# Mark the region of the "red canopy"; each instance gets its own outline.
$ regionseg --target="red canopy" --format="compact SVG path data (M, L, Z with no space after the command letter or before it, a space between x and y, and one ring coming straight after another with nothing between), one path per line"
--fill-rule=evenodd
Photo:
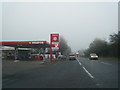
M8 46L20 48L34 48L43 47L41 48L45 47L49 47L49 43L46 41L3 41L1 42L0 43L0 44L4 46Z

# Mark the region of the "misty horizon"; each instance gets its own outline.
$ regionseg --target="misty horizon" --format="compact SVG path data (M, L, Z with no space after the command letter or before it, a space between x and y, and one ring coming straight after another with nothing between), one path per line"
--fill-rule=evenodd
M2 33L2 40L5 41L15 41L19 40L26 41L24 40L35 41L39 41L44 40L49 42L49 38L51 33L58 33L63 36L68 43L69 46L71 47L72 51L77 51L82 49L86 49L88 48L90 43L96 38L103 39L107 41L109 41L109 35L118 32L118 9L117 2L109 3L111 2L90 2L92 3L87 2L81 3L83 2L75 3L57 3L51 2L53 3L46 2L48 3L36 2L31 2L33 3L25 2L18 3L13 2L9 3L10 2L4 2L2 5L2 16L3 14L2 23L2 28L3 26Z

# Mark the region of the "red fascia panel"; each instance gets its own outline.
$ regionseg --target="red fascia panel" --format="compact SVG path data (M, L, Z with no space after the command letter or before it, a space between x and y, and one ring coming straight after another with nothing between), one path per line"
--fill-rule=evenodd
M0 42L0 44L5 45L16 45L29 44L50 44L46 41L2 41L4 42Z

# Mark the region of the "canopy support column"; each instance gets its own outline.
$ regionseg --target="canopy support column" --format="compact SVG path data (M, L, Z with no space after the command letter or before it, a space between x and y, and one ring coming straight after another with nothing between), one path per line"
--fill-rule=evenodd
M14 59L17 60L18 58L18 49L19 48L15 47L15 55Z
M45 49L47 48L43 47L43 61L45 61L46 60L45 55Z

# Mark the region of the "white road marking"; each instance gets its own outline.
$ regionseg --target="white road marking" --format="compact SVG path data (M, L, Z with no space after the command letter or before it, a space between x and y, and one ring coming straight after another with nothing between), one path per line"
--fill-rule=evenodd
M80 61L77 59L78 63L81 65L82 65Z
M111 65L113 64L106 63L104 62L100 62L107 65Z
M86 73L92 78L94 78L94 76L93 76L87 71L85 67L82 68L86 71Z
M19 60L14 60L14 62L19 62Z
M80 62L78 63L81 65L82 65Z
M95 77L91 75L83 65L82 67L88 75L92 78L93 78ZM77 59L78 63L81 65L82 65L80 61Z

